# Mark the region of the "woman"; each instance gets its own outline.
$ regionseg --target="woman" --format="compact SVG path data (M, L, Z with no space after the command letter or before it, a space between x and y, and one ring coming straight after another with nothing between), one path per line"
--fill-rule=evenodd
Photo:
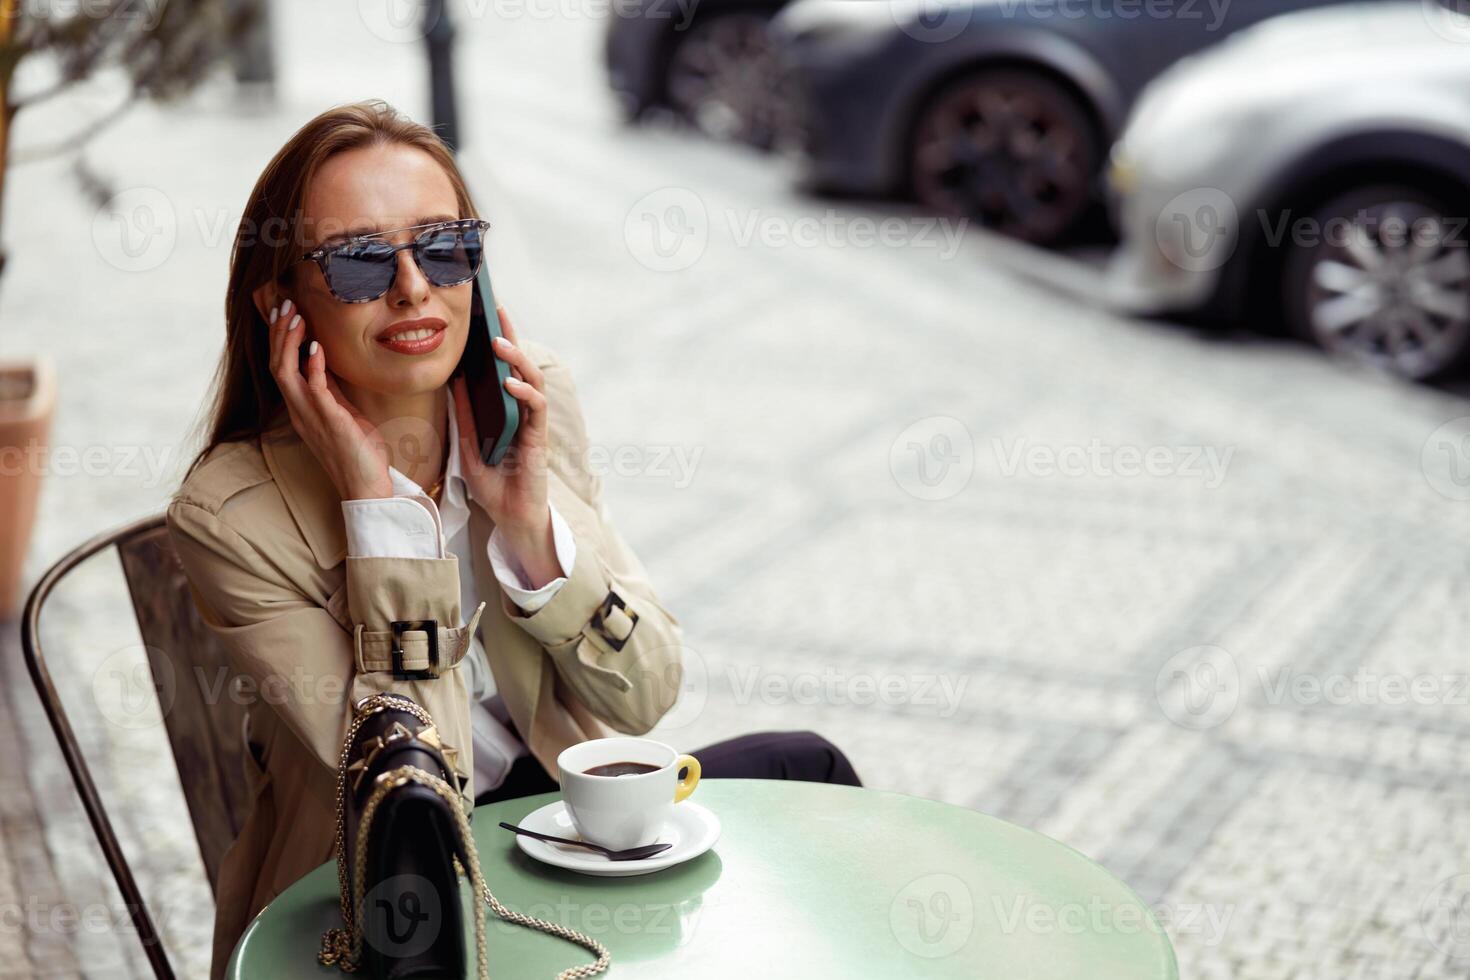
M609 522L599 476L582 467L589 441L572 378L550 350L520 338L504 310L497 311L506 340L493 350L512 370L506 389L520 404L522 422L506 462L483 465L463 380L452 376L466 345L483 226L450 153L430 130L373 101L330 109L299 130L269 163L250 196L233 251L226 304L227 334L205 443L167 509L168 526L203 618L257 694L246 707L253 807L219 871L212 976L219 977L246 922L287 885L334 856L335 770L354 702L376 691L400 691L426 707L467 781L466 799L481 803L556 789L556 756L571 744L591 738L648 732L673 703L682 679L680 623L659 601L640 562ZM705 775L807 779L860 784L843 753L811 732L773 732L695 749Z

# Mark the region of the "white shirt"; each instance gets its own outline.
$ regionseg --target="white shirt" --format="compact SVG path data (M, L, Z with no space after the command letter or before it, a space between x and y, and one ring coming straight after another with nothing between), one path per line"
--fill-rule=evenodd
M468 539L469 503L462 471L452 389L446 389L449 449L440 504L436 505L418 484L389 466L394 497L342 501L348 551L352 556L441 558L455 555L459 560L462 614L478 607L483 589L475 580ZM470 649L457 669L468 670L466 682L470 692L476 794L500 786L515 759L530 752L509 726L509 718L478 635L474 635ZM487 543L489 561L500 586L515 604L529 613L538 610L555 596L575 562L575 541L570 528L554 506L548 502L557 559L563 574L537 589L531 589L521 565L505 550L503 536L497 525Z

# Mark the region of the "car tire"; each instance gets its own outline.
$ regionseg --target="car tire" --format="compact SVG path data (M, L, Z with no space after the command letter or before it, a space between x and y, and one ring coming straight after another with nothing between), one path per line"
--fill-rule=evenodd
M709 136L767 148L773 144L778 134L781 100L778 93L782 79L777 55L767 33L772 11L753 7L724 11L696 19L689 29L675 33L666 62L664 82L665 101L679 118Z
M1038 244L1053 244L1075 230L1095 201L1096 178L1101 165L1102 145L1088 108L1063 84L1039 72L1009 67L974 72L943 85L917 112L906 150L909 193L931 210L970 219L992 230Z
M1337 354L1410 379L1428 381L1463 369L1470 349L1470 251L1463 222L1449 217L1461 212L1448 197L1401 183L1377 183L1339 195L1315 211L1309 224L1292 227L1282 274L1282 298L1285 323L1293 333Z

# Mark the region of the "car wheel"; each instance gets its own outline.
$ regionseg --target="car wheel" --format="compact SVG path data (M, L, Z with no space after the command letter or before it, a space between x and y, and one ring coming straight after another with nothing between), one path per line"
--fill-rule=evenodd
M1295 233L1282 276L1287 326L1326 349L1411 379L1429 379L1463 365L1470 342L1470 256L1463 224L1448 217L1457 211L1447 200L1404 185L1381 185L1344 194L1318 210L1309 226L1310 239Z
M915 123L909 149L910 191L921 204L944 213L967 217L997 231L1036 243L1053 243L1077 225L1093 200L1094 179L1100 164L1100 144L1087 110L1066 87L1040 74L1023 70L995 69L967 76L942 88L921 111Z
M769 14L759 11L735 11L697 19L692 26L676 35L665 78L668 104L682 118L710 136L769 147L776 134L776 115L781 109L777 90L781 76L777 55L768 35Z

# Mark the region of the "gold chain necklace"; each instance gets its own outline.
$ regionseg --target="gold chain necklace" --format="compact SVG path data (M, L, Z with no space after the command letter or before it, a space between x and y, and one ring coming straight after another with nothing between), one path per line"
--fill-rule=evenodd
M446 451L441 461L441 465L440 474L436 481L425 490L426 494L437 503L439 502L440 492L443 486L447 472L448 455L447 448L447 439L446 441Z

